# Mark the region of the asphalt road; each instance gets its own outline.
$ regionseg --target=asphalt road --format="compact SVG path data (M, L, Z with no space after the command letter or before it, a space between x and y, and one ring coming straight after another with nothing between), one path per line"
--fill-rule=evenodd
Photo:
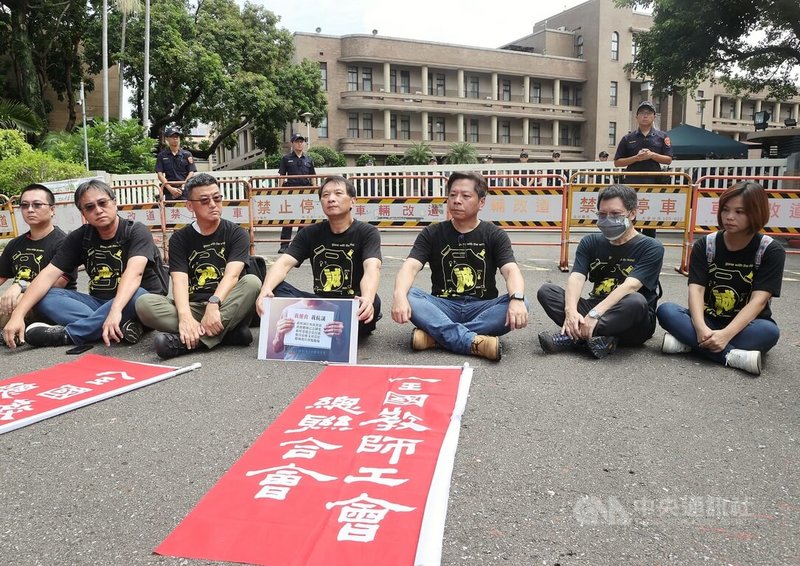
M412 352L409 347L411 327L396 325L389 317L393 280L408 247L386 245L381 290L385 315L375 334L360 346L359 361L367 364L474 365L475 371L456 458L444 541L443 564L571 565L668 564L800 564L800 385L800 308L800 256L788 256L782 295L772 307L783 334L759 378L690 357L661 355L661 330L642 348L622 349L602 362L581 354L543 355L535 334L554 327L534 303L530 327L503 337L504 355L499 364L438 351ZM172 366L201 361L203 368L0 436L0 563L11 565L168 565L204 563L157 556L151 552L320 370L318 365L259 362L255 344L246 349L230 347L171 361ZM567 276L556 268L557 247L517 246L529 297L546 280L563 284ZM1 379L68 360L63 348L0 350ZM678 249L670 246L661 279L666 300L686 302L686 279L672 269L678 262ZM134 361L157 362L150 334L135 346L115 346L107 353ZM311 270L305 265L291 274L291 283L309 287ZM384 234L386 244L409 244L413 234ZM274 244L261 244L258 251L274 260ZM513 241L543 240L541 236L514 235ZM418 281L428 287L427 270Z

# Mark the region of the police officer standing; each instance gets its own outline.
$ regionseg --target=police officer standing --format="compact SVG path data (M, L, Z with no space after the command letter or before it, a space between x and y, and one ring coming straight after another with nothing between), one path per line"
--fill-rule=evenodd
M166 200L186 200L182 184L197 172L192 154L187 150L180 148L180 142L181 130L176 127L169 127L165 132L165 136L168 146L157 154L156 171L164 196ZM174 185L170 182L179 183Z
M304 154L306 138L295 132L291 137L292 150L281 158L278 174L282 176L286 175L291 176L312 175L316 175L314 164L313 160ZM309 187L314 185L314 180L306 177L294 177L286 180L283 184L284 187ZM287 226L282 228L280 237L282 242L277 253L284 253L288 248L289 243L291 239L292 227Z
M661 166L671 164L673 157L673 152L669 138L665 133L657 129L653 125L656 113L654 105L648 101L643 101L638 106L636 116L638 127L636 131L630 132L624 136L618 145L614 159L614 166L619 167L625 167L628 172L661 172ZM625 178L625 184L665 184L668 180L666 176L630 176ZM641 232L655 238L655 229L646 229Z

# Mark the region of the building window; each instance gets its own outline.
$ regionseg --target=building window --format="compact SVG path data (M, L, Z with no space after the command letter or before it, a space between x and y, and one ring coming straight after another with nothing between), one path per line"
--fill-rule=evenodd
M572 127L572 137L571 141L573 146L581 146L581 125L577 125Z
M529 143L532 145L541 145L541 126L539 122L535 122L530 124L529 138L530 138Z
M511 101L511 80L503 80L501 83L501 100L506 101Z
M326 62L320 62L320 70L322 87L324 91L328 91L328 71Z
M359 117L358 113L348 113L348 138L359 138Z
M535 82L531 84L530 102L539 104L541 101L542 88L540 82Z
M471 143L478 143L480 138L479 129L479 119L470 119L469 122L468 133L468 137L467 141Z
M411 139L410 130L410 116L400 116L400 122L399 139L406 140Z
M618 81L611 81L610 86L610 105L615 108L618 104Z
M638 44L637 36L634 34L632 38L631 48L632 52L632 60L635 60L638 54L639 45Z
M617 142L617 122L609 122L608 131L608 146L616 146Z
M363 137L367 139L373 139L373 117L371 113L366 113L362 115L362 121Z
M411 93L410 78L410 71L400 71L400 93Z
M395 70L390 70L390 92L395 93L397 92L397 71Z
M328 117L326 116L321 120L319 125L317 128L317 136L320 138L328 138L329 135L328 130Z
M611 59L615 61L619 60L619 33L615 31L616 32L612 32L611 43Z
M504 143L507 144L511 143L511 126L510 121L501 121L499 125L499 133L500 143Z
M559 126L559 145L565 146L570 145L570 133L569 126L565 125Z
M736 113L735 109L736 105L734 100L731 100L729 104L729 110L728 114L730 119L736 119Z
M582 35L578 35L575 40L575 53L577 58L583 58L584 54L584 39Z
M575 89L575 96L574 105L577 106L582 106L582 87L580 86L576 86Z
M358 91L358 68L354 66L347 66L347 73L348 77L347 82L347 91Z
M397 120L395 116L391 116L390 119L390 139L397 139Z
M467 78L465 85L465 97L470 98L479 98L480 94L479 89L479 77L472 75Z
M371 92L373 84L372 81L372 67L363 67L362 70L362 90L366 92Z
M571 105L570 94L570 87L567 85L562 85L561 90L560 105Z
M435 117L434 122L433 141L445 141L445 121L444 117Z
M436 90L435 92L436 96L446 96L446 78L445 74L441 73L436 73Z

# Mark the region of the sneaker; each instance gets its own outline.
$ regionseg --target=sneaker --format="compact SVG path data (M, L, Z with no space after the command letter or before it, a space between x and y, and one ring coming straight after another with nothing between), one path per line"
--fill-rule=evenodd
M420 351L439 347L439 344L428 334L424 331L416 327L412 332L411 345L412 350Z
M473 341L471 348L471 353L476 356L482 357L494 361L499 361L502 355L500 339L494 336L477 335Z
M26 328L25 335L25 339L28 344L34 347L51 346L63 346L72 345L73 342L67 333L64 326L57 325L53 325L37 322L30 325Z
M157 355L163 359L168 359L189 353L191 350L182 343L178 334L164 333L157 333L154 339L154 348Z
M222 340L222 344L226 345L241 346L249 346L253 340L253 336L248 324L243 321L226 333Z
M743 370L755 376L760 376L762 365L762 353L759 351L752 351L737 349L731 349L725 357L725 362L727 366Z
M612 336L594 336L588 340L587 344L589 349L596 359L602 359L615 351L617 344L617 339Z
M143 334L143 327L137 320L129 320L122 325L121 328L123 335L123 340L128 343L133 344L137 344L140 340Z
M665 354L671 354L686 353L692 350L690 346L678 341L675 337L668 333L667 332L664 336L661 349L661 352Z
M584 343L582 340L575 340L564 334L552 334L547 331L539 333L538 337L540 345L543 351L547 353L555 353L574 349Z

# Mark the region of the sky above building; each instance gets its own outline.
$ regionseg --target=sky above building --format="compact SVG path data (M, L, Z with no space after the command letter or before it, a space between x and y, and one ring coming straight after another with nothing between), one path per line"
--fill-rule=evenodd
M250 0L265 7L281 17L280 26L292 32L315 32L316 28L321 28L321 33L330 35L369 34L375 30L383 36L493 48L530 34L534 23L579 4L586 0L562 0L551 3L532 0L509 0L494 3L483 0L401 0L385 2L374 0L320 0L296 3L277 2L273 0Z

